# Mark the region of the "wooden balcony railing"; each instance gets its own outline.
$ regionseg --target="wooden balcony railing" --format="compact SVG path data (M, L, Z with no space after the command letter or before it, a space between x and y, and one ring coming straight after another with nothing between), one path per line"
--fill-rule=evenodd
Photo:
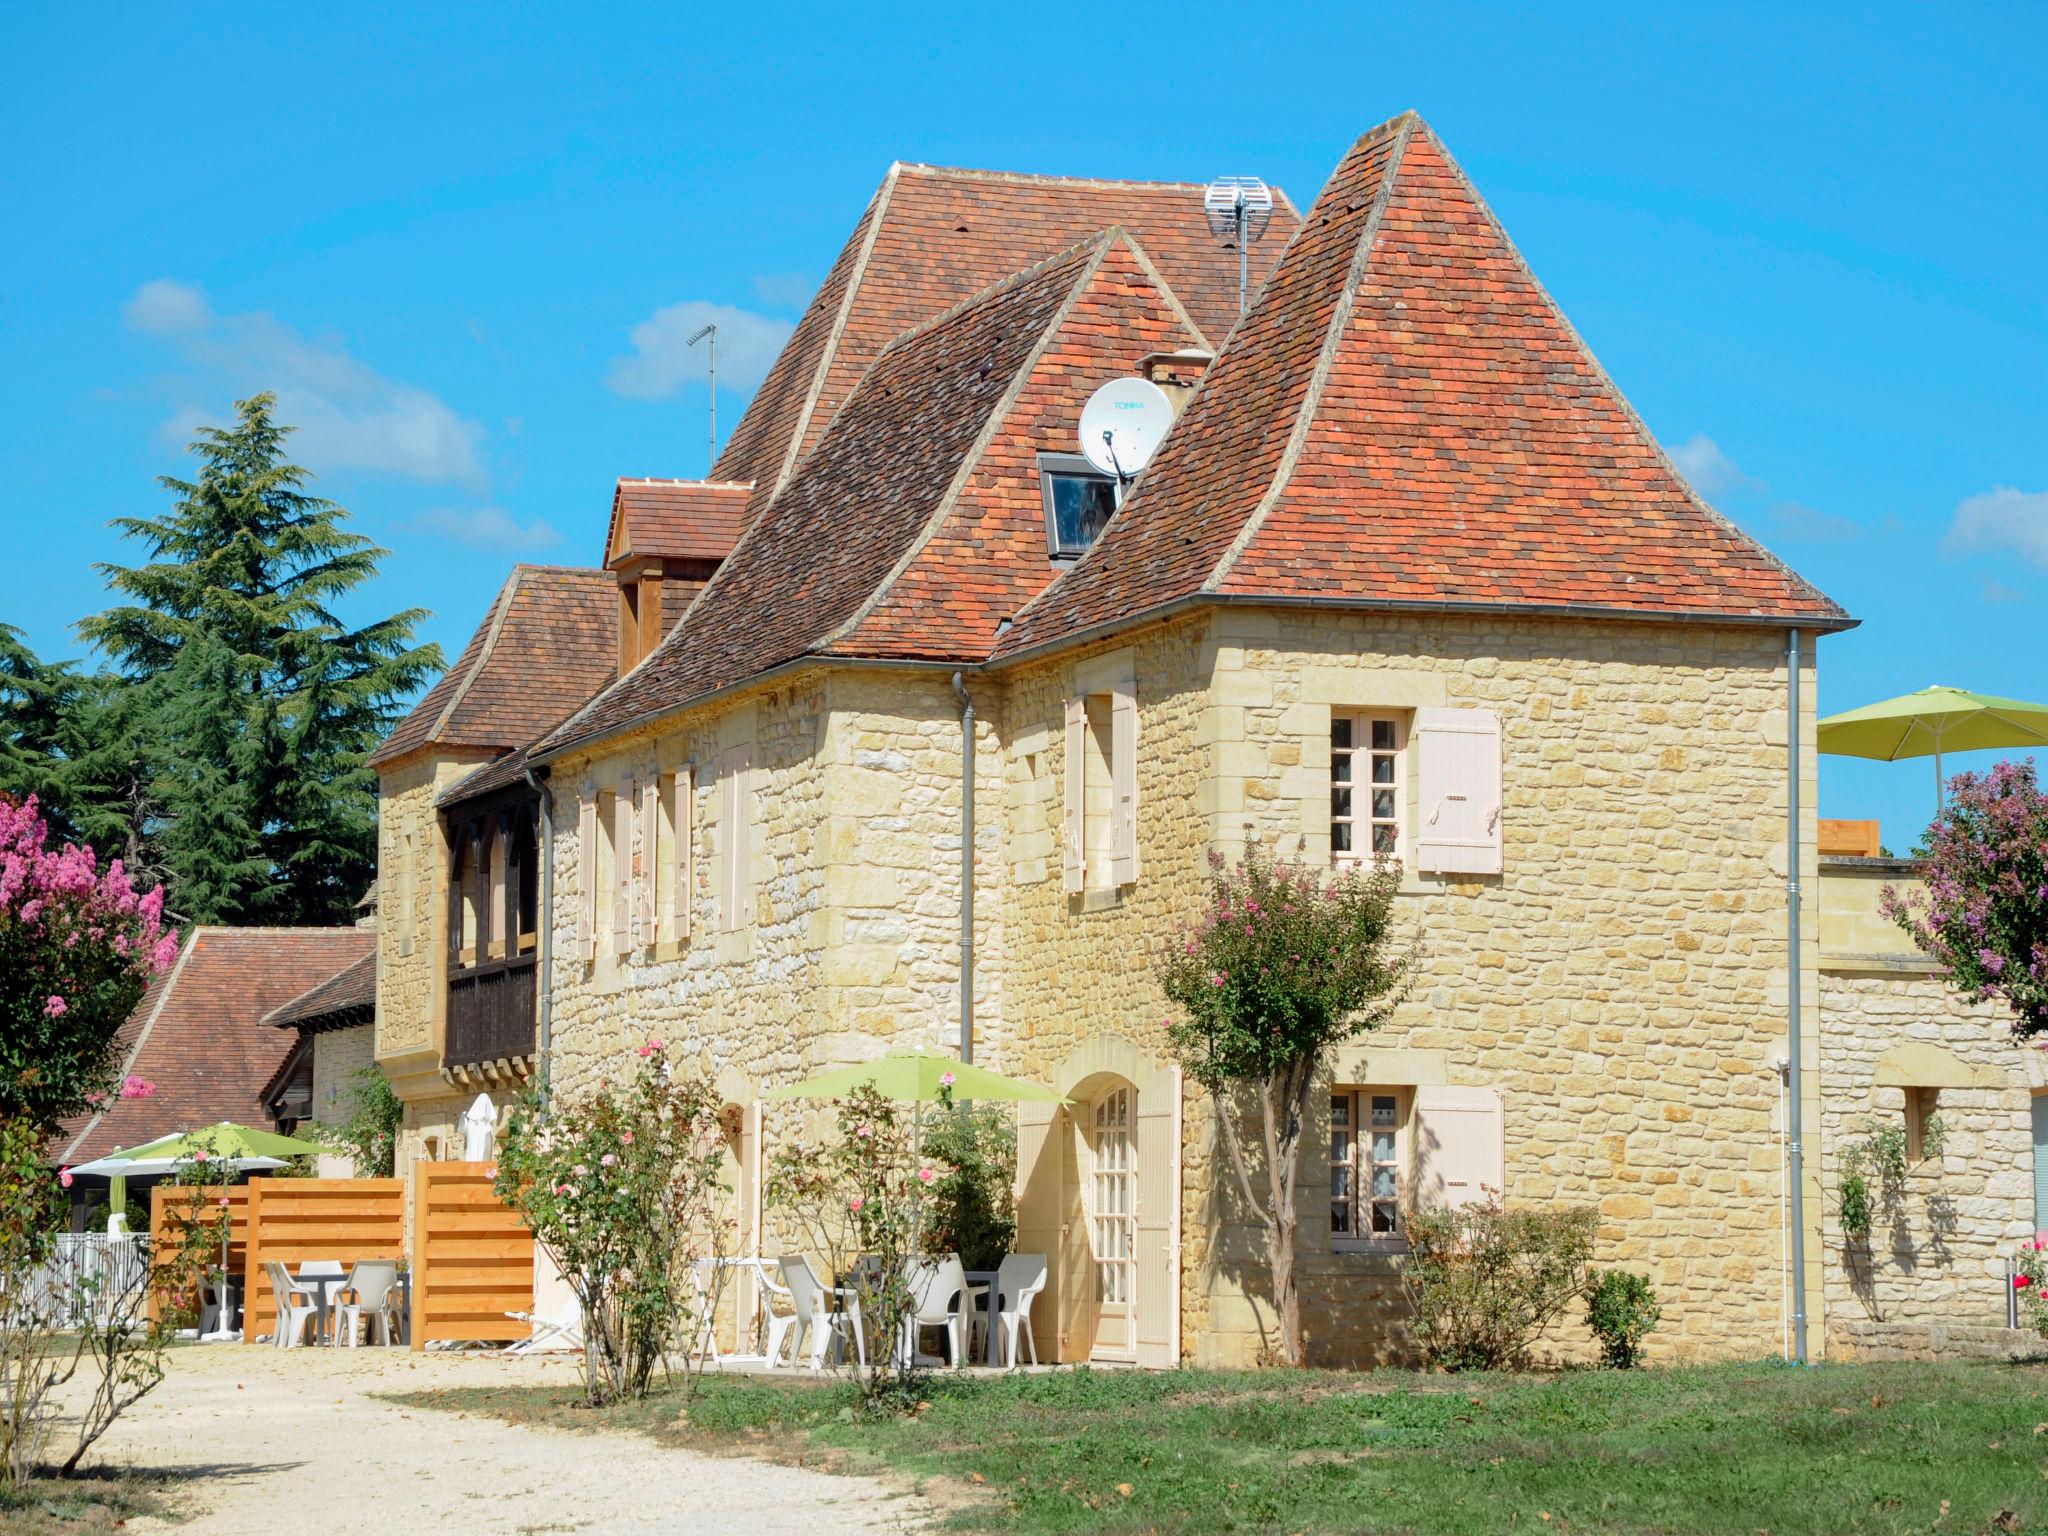
M455 970L450 974L443 1065L452 1068L530 1056L535 1052L536 956L530 952L507 959L488 960L472 968Z

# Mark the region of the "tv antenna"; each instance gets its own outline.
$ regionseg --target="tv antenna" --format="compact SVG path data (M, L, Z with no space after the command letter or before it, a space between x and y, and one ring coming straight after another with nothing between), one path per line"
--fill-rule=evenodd
M1095 469L1116 478L1116 501L1120 506L1125 486L1147 464L1173 422L1173 410L1169 397L1155 384L1145 378L1131 377L1108 380L1093 393L1080 415L1079 434L1081 451Z
M1248 254L1250 244L1261 238L1270 223L1273 207L1272 191L1260 178L1252 176L1225 176L1214 179L1204 191L1204 210L1212 234L1227 245L1234 244L1239 256L1239 315L1243 314L1248 302Z
M716 457L716 337L718 328L715 323L706 323L687 339L686 346L694 347L698 342L708 340L709 416L706 476L709 477Z

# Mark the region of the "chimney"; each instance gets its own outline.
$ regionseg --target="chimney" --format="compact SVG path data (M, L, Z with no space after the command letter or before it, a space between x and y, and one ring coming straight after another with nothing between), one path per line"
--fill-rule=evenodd
M1177 418L1214 357L1213 353L1201 348L1187 348L1176 351L1150 354L1139 363L1139 374L1160 388L1167 396Z

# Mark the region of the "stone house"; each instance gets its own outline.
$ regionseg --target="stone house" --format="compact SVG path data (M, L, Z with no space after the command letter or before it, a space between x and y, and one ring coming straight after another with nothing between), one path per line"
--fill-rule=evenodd
M1152 960L1202 909L1208 856L1258 840L1321 866L1390 855L1404 870L1400 918L1422 941L1423 979L1391 1025L1335 1055L1309 1140L1331 1178L1304 1180L1304 1314L1314 1359L1376 1362L1409 1349L1397 1280L1405 1210L1486 1190L1600 1211L1599 1262L1648 1271L1666 1307L1656 1349L1681 1359L1773 1353L1788 1323L1784 1065L1790 975L1810 1021L1849 981L1825 970L1812 750L1817 639L1854 622L1696 496L1583 345L1434 133L1407 114L1359 139L1302 220L1282 196L1239 317L1236 256L1207 231L1200 188L893 168L705 483L619 482L601 572L518 572L464 656L383 748L377 1051L408 1102L406 1158L441 1154L464 1096L546 1066L555 1092L574 1095L656 1035L719 1084L731 1104L741 1247L774 1254L794 1241L760 1197L763 1149L803 1129L804 1109L761 1104L762 1089L904 1044L944 1050L1060 1088L1067 1106L1019 1114L1019 1246L1052 1259L1035 1333L1054 1358L1242 1364L1271 1344L1260 1243L1217 1173L1213 1112L1168 1059ZM1079 408L1103 381L1133 374L1159 383L1179 413L1156 456L1126 489L1074 455ZM1841 1333L1826 1241L1825 1150L1807 1161L1806 1289L1816 1351ZM522 973L486 1052L460 989ZM1826 1144L1824 1028L1803 1036L1804 1117ZM1788 941L1788 840L1807 909L1797 955ZM1801 812L1788 839L1790 748L1797 746Z

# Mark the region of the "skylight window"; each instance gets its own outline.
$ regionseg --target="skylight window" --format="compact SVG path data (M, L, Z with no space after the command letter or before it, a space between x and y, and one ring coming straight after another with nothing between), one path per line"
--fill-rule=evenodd
M1115 481L1095 470L1086 459L1078 455L1043 453L1038 456L1050 557L1060 560L1077 558L1088 550L1115 512Z

